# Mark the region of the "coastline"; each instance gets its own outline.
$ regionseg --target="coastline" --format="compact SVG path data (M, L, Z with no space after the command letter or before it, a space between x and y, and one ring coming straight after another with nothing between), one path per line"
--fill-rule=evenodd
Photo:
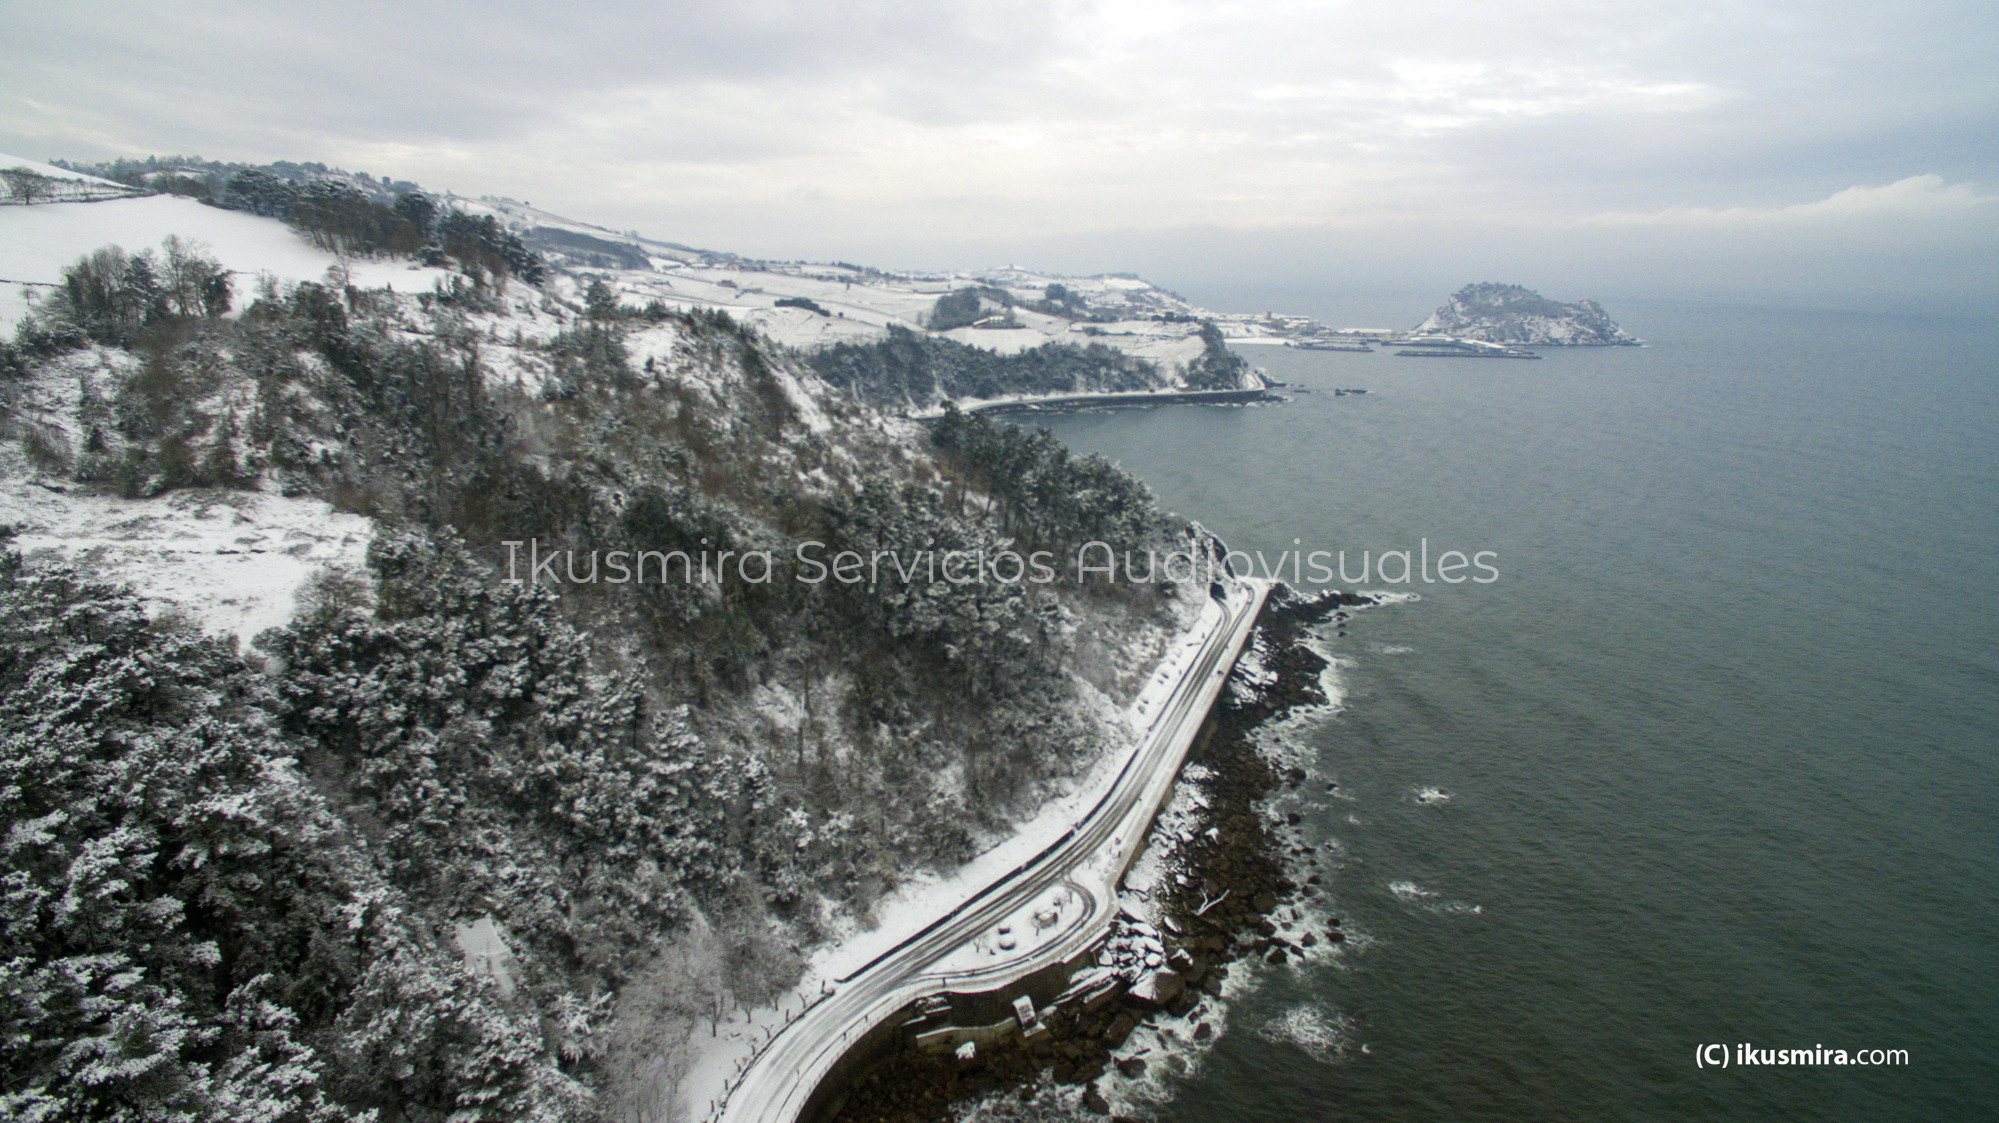
M848 1086L829 1095L824 1119L854 1123L946 1119L958 1107L980 1100L1065 1107L1109 1116L1113 1104L1098 1084L1107 1074L1140 1079L1151 1063L1185 1067L1183 1058L1128 1047L1137 1031L1199 1045L1211 1040L1232 964L1253 959L1275 963L1344 941L1336 918L1316 931L1296 928L1301 907L1324 894L1316 873L1295 881L1285 859L1297 850L1286 819L1269 810L1273 800L1304 782L1303 770L1279 768L1256 749L1254 733L1294 709L1328 702L1319 678L1329 663L1302 642L1311 624L1379 603L1372 597L1337 591L1303 595L1281 585L1274 589L1240 662L1197 736L1174 792L1175 816L1161 813L1139 862L1159 872L1147 892L1135 871L1120 898L1120 921L1088 960L1043 983L1058 992L1023 1035L996 996L948 996L949 1003L910 1008L912 1027L899 1039L883 1043L875 1059L855 1064ZM929 1028L948 1009L951 1021L969 1025L948 1035Z
M1068 412L1084 409L1132 407L1169 404L1240 404L1283 400L1266 385L1253 388L1225 390L1159 390L1047 395L1029 395L990 399L966 399L956 402L964 413L998 415L1013 413ZM926 421L944 417L942 409L907 415L910 420Z

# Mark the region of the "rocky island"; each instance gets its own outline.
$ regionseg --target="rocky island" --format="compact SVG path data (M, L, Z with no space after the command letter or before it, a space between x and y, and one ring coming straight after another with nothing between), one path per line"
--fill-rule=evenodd
M1420 335L1439 335L1498 344L1533 346L1568 346L1639 345L1639 340L1622 330L1596 301L1586 299L1566 304L1551 300L1523 286L1488 282L1468 285L1454 294L1414 331Z

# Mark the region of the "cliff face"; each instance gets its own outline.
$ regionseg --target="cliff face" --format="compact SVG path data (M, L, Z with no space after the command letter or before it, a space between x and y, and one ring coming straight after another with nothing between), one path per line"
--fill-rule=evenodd
M1569 305L1554 301L1522 286L1481 282L1463 287L1415 330L1422 333L1437 333L1494 343L1545 346L1600 345L1636 345L1639 341L1618 327L1601 306L1588 298Z

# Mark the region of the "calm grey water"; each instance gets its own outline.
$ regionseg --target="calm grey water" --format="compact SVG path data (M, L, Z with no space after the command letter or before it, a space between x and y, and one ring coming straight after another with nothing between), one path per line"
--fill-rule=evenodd
M1276 377L1319 391L1269 409L1174 408L1058 417L1049 426L1074 449L1105 452L1150 482L1165 502L1246 549L1381 549L1496 550L1502 579L1488 586L1415 585L1423 599L1366 613L1336 638L1345 708L1301 732L1319 774L1307 829L1342 855L1332 890L1362 946L1336 964L1269 970L1164 1116L1183 1121L1301 1120L1999 1119L1999 325L1967 322L1644 305L1619 310L1650 347L1549 353L1543 362L1428 360L1242 348ZM1906 1048L1907 1068L1695 1068L1697 1046Z

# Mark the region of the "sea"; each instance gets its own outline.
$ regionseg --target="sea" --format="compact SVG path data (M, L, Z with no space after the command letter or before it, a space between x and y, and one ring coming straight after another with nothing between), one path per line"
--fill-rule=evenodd
M1541 361L1412 358L1243 346L1238 351L1287 386L1285 403L1245 408L1172 406L1041 418L1071 449L1109 456L1147 482L1166 506L1277 564L1284 551L1345 551L1348 571L1403 550L1430 565L1399 583L1375 568L1356 586L1399 596L1315 635L1337 703L1268 732L1313 773L1296 802L1349 940L1337 955L1255 971L1231 1001L1222 1036L1147 1114L1177 1123L1320 1120L1999 1120L1999 321L1630 302L1610 309L1645 347L1546 350ZM1907 1061L1872 1065L1741 1063L1779 1049ZM1440 554L1485 555L1490 571L1458 567L1458 584L1438 579ZM1301 309L1341 323L1333 306Z

